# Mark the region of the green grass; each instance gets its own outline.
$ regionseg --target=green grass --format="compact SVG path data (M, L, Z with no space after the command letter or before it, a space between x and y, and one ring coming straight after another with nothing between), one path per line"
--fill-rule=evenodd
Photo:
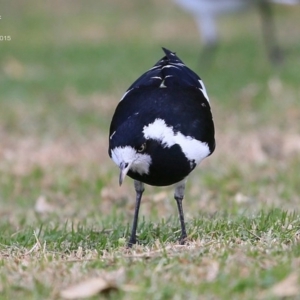
M124 226L124 219L120 220L111 218L104 221L100 230L95 231L88 226L67 224L59 225L43 225L39 228L29 227L14 234L5 230L6 226L1 225L2 232L12 238L1 240L2 252L5 256L2 261L3 297L8 299L21 293L25 297L48 297L53 294L53 280L53 268L66 274L66 278L61 278L60 286L66 285L74 275L71 270L76 267L84 278L87 272L92 274L99 270L112 271L124 266L126 283L135 285L132 292L126 292L126 285L122 283L112 297L119 297L127 299L138 299L146 297L164 299L177 296L195 299L213 296L219 298L231 297L238 298L254 298L262 291L268 291L275 284L293 272L298 272L295 264L299 256L299 245L295 244L296 234L300 224L300 216L275 209L267 213L263 212L251 217L222 215L206 216L198 216L188 223L188 234L191 241L187 246L179 246L176 242L176 229L179 223L173 220L163 221L155 224L148 221L141 221L139 233L140 246L132 250L124 248L124 237L128 238L128 226ZM24 277L31 277L31 288L23 286L25 279L21 280L15 287L11 286L12 272L22 273ZM22 261L19 257L32 261L22 267ZM37 243L42 246L30 252ZM42 274L38 279L33 271ZM19 259L20 266L13 259ZM50 222L55 223L52 217Z
M9 2L1 5L0 35L10 35L13 40L0 43L0 299L63 299L62 291L96 277L106 280L108 292L94 293L89 299L264 299L299 298L300 215L299 158L300 149L299 120L300 115L299 62L298 20L299 6L293 9L276 7L275 12L279 44L284 48L285 60L281 65L272 66L267 59L255 11L225 17L220 20L221 43L211 63L199 58L201 46L195 25L189 17L169 2L163 3L156 1L142 4L137 0L126 3L119 1L77 1L49 4L30 0L16 6ZM171 49L204 80L211 100L216 129L217 148L214 154L198 167L188 181L184 207L188 237L187 246L179 245L180 228L172 188L146 187L141 208L138 230L139 244L132 249L126 249L134 210L134 191L132 181L127 177L122 187L118 186L118 169L107 156L107 145L109 122L119 99L131 83L162 56L161 45Z

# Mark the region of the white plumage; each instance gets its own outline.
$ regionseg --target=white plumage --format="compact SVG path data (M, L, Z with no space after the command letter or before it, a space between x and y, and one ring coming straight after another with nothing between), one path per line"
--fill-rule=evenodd
M181 149L188 161L192 163L198 164L205 158L209 155L210 151L207 143L199 141L190 136L186 136L179 132L174 132L173 128L167 125L164 120L158 118L152 123L144 127L143 132L146 139L152 139L158 141L165 147L171 148L174 145L179 145Z

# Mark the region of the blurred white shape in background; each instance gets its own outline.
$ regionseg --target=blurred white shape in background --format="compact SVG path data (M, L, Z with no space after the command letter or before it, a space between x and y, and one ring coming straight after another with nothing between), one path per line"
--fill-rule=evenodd
M185 10L193 15L197 24L200 33L203 40L204 45L212 45L218 42L217 24L216 20L219 15L230 13L247 8L251 1L245 0L174 0L177 4Z
M262 28L265 38L266 46L268 50L270 59L275 60L277 59L279 54L276 44L276 38L274 33L273 16L272 17L271 3L290 5L300 4L300 0L175 0L173 1L193 16L196 22L205 47L211 47L216 45L219 41L217 26L217 19L220 15L227 14L247 9L252 6L257 6L260 12L262 19Z

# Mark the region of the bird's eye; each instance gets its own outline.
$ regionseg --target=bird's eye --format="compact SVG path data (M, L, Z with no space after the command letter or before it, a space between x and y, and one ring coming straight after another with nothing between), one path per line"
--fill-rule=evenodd
M145 151L146 149L146 143L143 143L137 150L137 152L141 153Z

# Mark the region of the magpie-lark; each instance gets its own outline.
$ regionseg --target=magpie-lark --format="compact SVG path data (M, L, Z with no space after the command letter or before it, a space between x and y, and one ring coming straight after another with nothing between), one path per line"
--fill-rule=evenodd
M136 204L132 230L128 246L131 246L136 243L136 233L140 203L144 189L144 183L155 186L167 186L175 183L175 192L174 197L177 203L181 227L180 243L184 244L187 237L182 206L182 202L184 195L186 180L191 171L206 157L210 155L215 150L214 127L208 96L202 80L191 70L172 52L164 48L165 56L132 84L122 97L114 113L110 127L109 140L109 155L120 169L119 184L121 185L126 175L134 179L134 185L136 193Z

